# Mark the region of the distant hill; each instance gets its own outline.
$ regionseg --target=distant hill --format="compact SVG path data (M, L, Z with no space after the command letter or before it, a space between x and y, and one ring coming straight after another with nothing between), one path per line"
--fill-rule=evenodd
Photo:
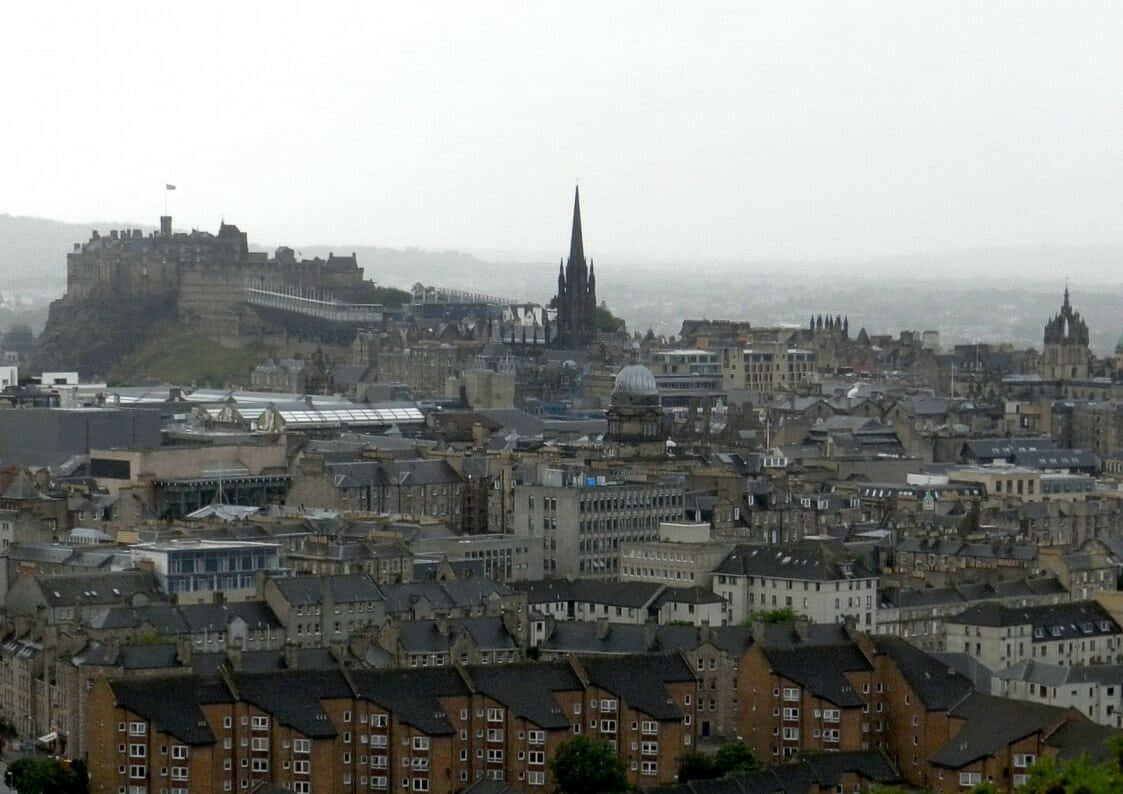
M56 287L60 292L66 281L66 255L76 243L88 240L93 229L152 228L133 223L111 222L69 223L48 219L0 214L0 276L12 289L38 289Z

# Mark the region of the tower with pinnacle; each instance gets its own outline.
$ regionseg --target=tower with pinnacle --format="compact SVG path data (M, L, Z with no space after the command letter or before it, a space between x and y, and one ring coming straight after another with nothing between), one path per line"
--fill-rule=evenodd
M580 209L579 188L575 188L575 194L569 258L563 263L559 262L558 289L554 302L557 313L557 325L554 343L558 348L573 348L582 347L592 342L596 334L596 291L595 276L592 260L586 262L583 247L583 239Z
M1061 310L1045 324L1043 336L1043 351L1040 364L1040 373L1044 378L1052 380L1075 380L1089 377L1089 363L1091 356L1089 344L1089 332L1086 322L1072 307L1068 288L1066 284Z

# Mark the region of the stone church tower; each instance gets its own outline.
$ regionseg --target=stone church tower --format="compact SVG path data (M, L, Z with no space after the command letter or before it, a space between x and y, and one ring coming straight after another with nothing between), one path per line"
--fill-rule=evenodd
M1079 313L1073 310L1070 303L1069 291L1066 285L1061 311L1049 320L1044 327L1043 351L1040 363L1040 373L1043 378L1050 380L1075 380L1089 378L1089 363L1091 356L1089 345L1089 333L1087 325Z
M584 254L579 198L579 189L575 189L575 196L569 258L564 267L559 263L558 290L555 302L557 313L557 332L553 340L556 347L569 348L582 347L592 342L596 334L596 287L592 261L586 262Z

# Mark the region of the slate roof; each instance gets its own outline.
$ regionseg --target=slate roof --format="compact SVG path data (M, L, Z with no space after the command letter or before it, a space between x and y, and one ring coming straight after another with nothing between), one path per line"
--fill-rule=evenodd
M159 634L173 636L189 633L189 627L178 609L172 605L158 604L144 607L114 607L91 619L91 627L106 630L135 629L147 623Z
M598 623L582 621L559 621L554 624L553 630L542 644L543 650L555 652L603 654L640 654L648 650L644 626L636 624L612 623L608 624L607 631L601 632Z
M96 604L120 604L139 594L158 601L164 600L153 574L139 571L123 571L119 572L54 575L36 575L36 581L49 607Z
M513 585L527 593L528 604L551 603L560 601L604 604L629 608L641 608L649 605L659 592L665 587L661 584L635 581L606 581L587 579L566 580L562 579L547 579L538 581L518 582Z
M697 586L692 587L667 587L662 591L651 605L651 609L658 609L667 603L692 604L706 604L719 603L724 600L712 590Z
M696 676L678 653L612 657L589 657L581 660L591 684L616 695L630 706L660 721L682 719L682 713L678 705L669 697L665 688L655 685L661 683L696 682Z
M431 735L449 735L455 732L445 713L439 698L465 696L469 693L467 685L454 668L422 668L420 669L378 671L356 670L352 672L352 677L359 695L375 703L394 714L397 719Z
M876 651L887 656L893 660L907 683L928 711L946 711L975 689L972 682L941 661L917 648L901 638L885 635L872 638Z
M384 599L383 593L373 579L365 574L340 574L328 576L312 576L279 577L272 580L280 593L290 604L301 605L320 605L323 594L323 587L329 587L331 595L335 603L348 603L380 601Z
M193 634L203 631L225 631L230 622L236 618L240 618L247 624L247 628L252 631L265 630L277 630L281 628L281 623L265 601L246 601L242 602L228 602L221 604L197 604L181 606L179 611Z
M555 691L582 691L582 685L568 662L538 662L512 665L495 666L481 665L467 668L468 677L479 691L507 707L515 717L523 717L543 729L567 728L570 724L554 696Z
M215 737L204 717L201 705L231 703L235 700L221 678L192 675L110 681L117 705L148 721L188 745L205 745L215 743Z
M840 707L858 707L863 703L844 674L853 671L867 671L873 669L855 643L843 645L812 645L788 649L764 648L765 655L775 673L810 690L817 696L823 698Z
M1057 449L1057 442L1049 437L1035 438L1016 439L1008 438L973 439L965 442L963 450L965 458L984 461L1002 459L1008 459L1020 453Z
M714 571L718 574L741 576L764 576L808 580L828 581L859 578L869 578L875 575L838 542L805 541L800 543L771 546L738 545ZM844 572L848 564L850 573Z
M420 581L388 585L383 587L387 613L398 614L408 612L416 600L423 597L436 609L450 609L456 607L471 607L485 604L488 597L494 593L504 597L512 592L507 586L485 577L473 577L469 579L442 582Z
M972 693L949 711L949 715L965 719L960 730L930 757L930 763L954 769L960 768L980 758L997 754L1009 744L1039 731L1046 733L1057 727L1067 719L1067 709L1030 702L998 697L980 693Z
M947 618L948 623L993 627L1032 625L1033 641L1037 642L1114 635L1123 631L1103 606L1095 601L1078 601L1067 603L1021 607L1009 607L995 603L986 603L973 606L956 616Z
M334 737L337 732L322 705L321 700L340 698L351 698L353 693L347 681L339 671L307 671L299 670L279 673L256 673L236 672L232 674L235 686L242 699L273 715L276 720L311 738Z
M1049 746L1058 748L1058 756L1061 761L1073 760L1087 754L1093 763L1101 763L1114 757L1106 742L1119 734L1118 730L1087 720L1070 719L1049 735L1045 743Z
M117 663L125 669L130 670L176 668L181 667L177 654L177 647L173 644L162 644L158 645L120 646Z

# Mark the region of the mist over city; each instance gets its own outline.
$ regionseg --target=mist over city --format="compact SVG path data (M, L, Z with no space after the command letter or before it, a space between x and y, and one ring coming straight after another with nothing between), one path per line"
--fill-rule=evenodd
M1123 161L1123 6L1105 1L687 3L201 2L176 7L125 0L80 4L51 1L4 8L0 32L6 114L0 174L0 794L390 794L776 794L1104 794L1123 790Z

